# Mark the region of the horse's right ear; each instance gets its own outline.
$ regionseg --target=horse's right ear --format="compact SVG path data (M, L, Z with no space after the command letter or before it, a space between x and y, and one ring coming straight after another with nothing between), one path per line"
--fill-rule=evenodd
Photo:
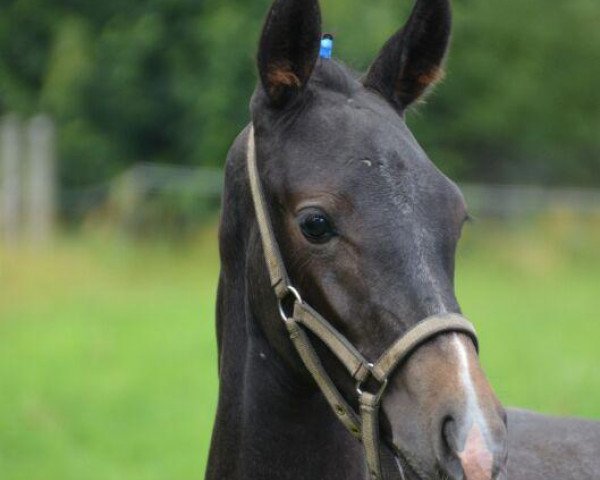
M265 91L274 106L282 106L301 91L306 85L312 73L319 54L321 34L321 18L318 0L275 0L267 16L260 41L257 60L260 77Z

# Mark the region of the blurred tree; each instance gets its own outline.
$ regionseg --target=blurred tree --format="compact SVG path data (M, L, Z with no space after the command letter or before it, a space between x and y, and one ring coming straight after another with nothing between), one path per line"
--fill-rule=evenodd
M435 158L453 174L463 179L479 181L600 185L600 91L595 85L600 76L600 4L592 0L571 0L567 2L540 0L491 2L455 1L455 34L448 65L448 76L414 124L420 139L437 151Z
M40 111L52 112L59 124L60 170L64 186L76 186L100 182L139 160L191 164L220 165L233 138L248 119L248 101L255 84L253 56L262 20L271 0L104 0L98 3L87 0L0 0L0 112L15 111L30 114ZM448 66L448 79L433 94L433 98L410 115L408 121L434 160L453 177L471 181L558 183L600 186L600 92L595 85L600 77L600 4L595 0L505 0L501 2L455 1L455 36ZM365 69L388 36L400 26L412 6L405 0L373 0L367 3L342 0L322 0L326 29L337 36L335 55L358 69Z

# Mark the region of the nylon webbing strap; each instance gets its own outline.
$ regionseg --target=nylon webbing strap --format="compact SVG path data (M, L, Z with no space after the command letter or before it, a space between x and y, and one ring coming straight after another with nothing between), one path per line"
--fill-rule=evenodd
M379 443L379 398L371 393L365 392L359 398L362 426L362 438L368 470L372 480L381 480L382 476Z
M364 382L370 374L370 369L369 364L353 345L343 336L338 332L319 314L306 303L296 303L294 307L294 318L312 331L319 339L325 343L345 367L353 378L359 382Z
M394 343L379 359L372 369L372 373L375 378L381 382L385 380L396 367L401 362L412 353L412 351L425 341L436 335L449 332L457 332L464 333L471 337L476 347L478 347L476 333L474 327L470 322L460 315L456 314L444 314L430 317L420 322Z
M290 319L286 323L291 339L303 362L320 389L328 403L338 418L349 431L357 438L361 439L361 432L360 421L356 414L333 383L331 379L324 369L315 351L303 330L299 326L295 319Z
M264 255L268 270L272 287L273 287L278 298L282 298L286 296L288 292L289 281L287 273L284 266L279 248L273 233L271 223L268 216L268 211L263 192L256 162L256 157L254 127L250 125L248 134L247 149L247 165L253 201L263 247Z
M469 336L478 348L476 333L473 325L461 315L455 314L436 315L421 321L396 341L382 354L374 365L369 363L350 341L339 332L317 312L304 302L290 283L270 221L257 167L253 125L248 131L247 156L247 165L253 201L266 263L273 289L280 302L280 307L290 338L302 361L340 422L357 438L363 442L368 470L372 480L383 480L379 431L379 413L381 397L385 390L389 377L397 367L425 342L437 335L450 332L464 333ZM333 353L357 383L358 400L360 417L349 404L328 375L302 326L306 327L315 336ZM291 319L282 309L281 302L291 292L295 297L294 306ZM362 391L362 387L371 378L380 383L378 393Z

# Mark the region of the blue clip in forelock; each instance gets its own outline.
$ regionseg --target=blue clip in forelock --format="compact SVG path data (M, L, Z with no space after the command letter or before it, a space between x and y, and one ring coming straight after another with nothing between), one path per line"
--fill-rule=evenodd
M320 52L320 57L326 59L331 59L332 55L333 47L333 36L330 34L324 34L321 41Z

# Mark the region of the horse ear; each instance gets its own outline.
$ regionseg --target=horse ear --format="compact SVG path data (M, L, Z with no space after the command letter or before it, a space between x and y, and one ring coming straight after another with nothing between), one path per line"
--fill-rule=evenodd
M451 29L451 13L450 0L417 0L409 19L404 27L400 30L387 42L370 68L364 80L364 86L380 93L401 112L422 95L431 86L443 77L442 64L448 47Z
M321 18L318 0L276 0L269 11L261 36L257 60L260 77L266 93L275 106L281 106L303 90L311 75L319 54L321 34Z

